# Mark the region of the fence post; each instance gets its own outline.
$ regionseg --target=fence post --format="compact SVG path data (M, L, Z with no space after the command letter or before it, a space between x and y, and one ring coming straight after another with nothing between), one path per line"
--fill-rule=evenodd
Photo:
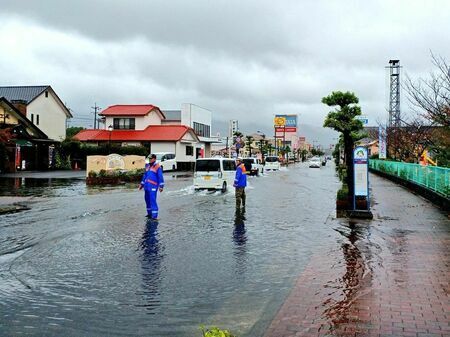
M437 191L437 169L435 168L433 168L434 174L434 190Z

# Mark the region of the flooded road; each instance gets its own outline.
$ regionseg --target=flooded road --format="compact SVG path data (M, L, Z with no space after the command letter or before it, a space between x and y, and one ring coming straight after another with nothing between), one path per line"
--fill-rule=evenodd
M0 188L2 195L32 196L29 202L30 210L14 214L0 216L0 326L3 335L91 336L201 336L199 325L216 325L230 330L240 336L262 336L299 275L309 262L312 255L333 243L341 234L332 229L329 220L334 214L336 189L340 186L332 165L313 170L302 164L248 179L246 213L235 213L234 190L226 193L202 191L195 193L190 175L166 176L166 188L159 198L161 220L157 223L147 223L143 193L132 184L115 187L87 187L83 180L25 180L3 179Z

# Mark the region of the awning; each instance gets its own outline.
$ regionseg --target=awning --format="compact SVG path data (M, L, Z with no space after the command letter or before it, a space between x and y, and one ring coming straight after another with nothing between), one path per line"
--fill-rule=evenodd
M33 146L33 145L30 141L22 139L12 139L12 143L13 142L17 145L24 147L29 146Z

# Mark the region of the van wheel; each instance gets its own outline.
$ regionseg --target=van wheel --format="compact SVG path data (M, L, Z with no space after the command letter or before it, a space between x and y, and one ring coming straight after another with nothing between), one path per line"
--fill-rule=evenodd
M227 191L227 183L225 182L224 181L222 187L221 192L224 193Z

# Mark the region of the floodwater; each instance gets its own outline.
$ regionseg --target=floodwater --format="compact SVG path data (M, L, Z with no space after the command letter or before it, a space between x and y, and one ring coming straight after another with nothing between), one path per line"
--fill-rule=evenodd
M340 186L332 165L328 163L326 167L314 170L301 163L248 180L246 213L236 212L234 192L194 192L191 175L166 176L166 190L159 196L160 222L155 224L146 220L143 194L133 183L116 187L87 187L82 179L2 179L0 185L0 195L32 196L28 211L0 216L0 335L94 336L201 336L199 325L216 326L228 329L239 336L262 336L311 256L336 240L337 233L331 229L328 219L334 215L336 189Z

